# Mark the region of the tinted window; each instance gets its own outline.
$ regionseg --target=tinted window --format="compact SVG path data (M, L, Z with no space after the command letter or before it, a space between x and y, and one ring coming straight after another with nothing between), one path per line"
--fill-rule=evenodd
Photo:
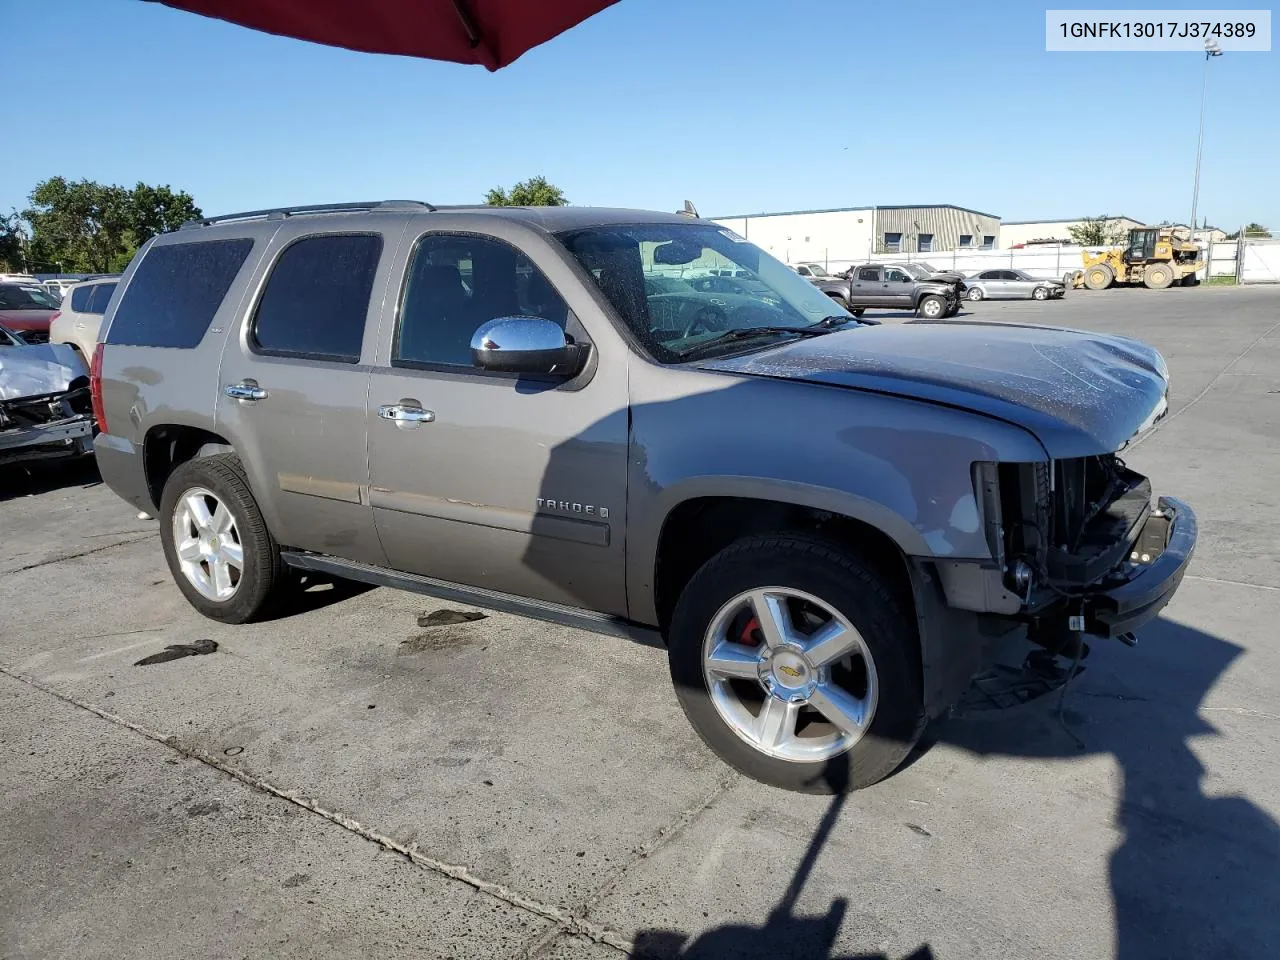
M885 274L885 280L889 282L903 282L910 278L901 270L893 268L887 268Z
M243 238L156 246L146 254L134 274L116 310L107 335L108 343L146 346L192 348L200 342L253 245L252 239Z
M979 279L986 280L999 280L1001 271L986 271L980 275Z
M254 316L253 341L262 352L293 356L305 356L349 362L359 361L374 279L382 245L381 235L363 234L355 235L338 234L307 237L288 246L274 265Z
M489 320L508 316L543 317L564 328L568 320L568 306L537 267L524 254L504 242L478 236L433 234L423 238L418 244L409 267L393 358L393 362L472 367L470 344L476 329Z
M74 312L83 313L89 312L91 299L95 288L94 286L84 286L73 290L71 296L71 307Z
M115 283L96 284L92 289L92 293L87 312L95 314L104 314L111 297L116 287Z
M879 272L878 268L872 267L862 267L858 273L858 279L864 281L879 281Z

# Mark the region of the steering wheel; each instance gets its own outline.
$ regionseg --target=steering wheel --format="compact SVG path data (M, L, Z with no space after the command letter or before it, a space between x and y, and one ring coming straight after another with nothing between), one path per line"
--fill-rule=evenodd
M711 332L715 330L724 330L728 328L728 317L724 310L717 306L703 305L696 308L694 315L682 333L682 338L688 338L695 335L700 329L704 332Z

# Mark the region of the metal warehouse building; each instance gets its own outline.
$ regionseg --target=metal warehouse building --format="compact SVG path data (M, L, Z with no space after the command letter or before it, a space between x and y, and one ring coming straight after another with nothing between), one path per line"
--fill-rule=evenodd
M999 216L948 204L911 206L907 205L856 207L711 217L787 263L816 262L831 266L842 266L877 253L925 253L963 249L993 249L1001 232Z
M1033 242L1057 241L1070 244L1070 228L1082 226L1083 218L1072 219L1028 221L1013 221L1001 223L999 236L999 247L1006 249ZM1144 226L1142 222L1124 215L1106 216L1108 229L1121 233L1127 233L1132 228Z

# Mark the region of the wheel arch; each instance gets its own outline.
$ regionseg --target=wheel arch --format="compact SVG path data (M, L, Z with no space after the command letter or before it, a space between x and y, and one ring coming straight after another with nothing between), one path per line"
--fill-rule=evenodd
M142 442L142 458L147 491L153 506L159 507L165 484L176 468L192 459L222 453L235 453L233 446L226 438L205 428L185 424L168 423L152 425L147 429Z
M886 506L843 491L784 481L768 481L739 477L692 479L667 490L657 523L631 533L628 566L633 572L629 587L631 618L665 628L680 590L700 565L733 540L750 534L785 530L820 531L855 547L861 544L877 556L889 557L906 581L909 573L906 557L933 554L918 530Z

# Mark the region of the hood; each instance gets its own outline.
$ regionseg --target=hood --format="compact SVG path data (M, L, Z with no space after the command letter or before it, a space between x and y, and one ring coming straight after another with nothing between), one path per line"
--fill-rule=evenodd
M48 344L0 347L0 401L65 392L75 378L88 376L83 362L73 348L66 344Z
M944 323L910 323L856 328L788 343L748 355L710 360L699 365L702 369L810 382L870 391L957 407L1019 425L1034 433L1053 459L1112 453L1155 422L1166 411L1167 369L1159 352L1135 340L1080 331L1016 325L949 321Z
M26 331L49 331L53 316L59 311L52 309L27 309L23 310L0 310L0 324L12 330L21 332Z

